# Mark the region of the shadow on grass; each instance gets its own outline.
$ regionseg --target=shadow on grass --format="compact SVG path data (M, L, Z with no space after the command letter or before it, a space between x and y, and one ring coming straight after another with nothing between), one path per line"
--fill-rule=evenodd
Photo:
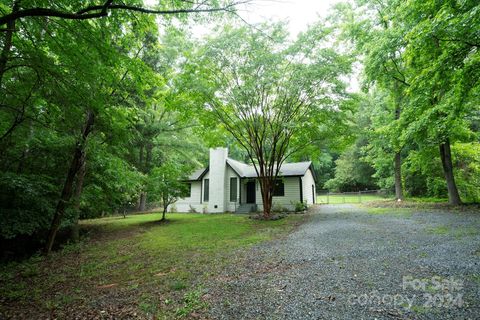
M81 223L80 228L81 235L89 238L92 240L104 240L107 238L126 238L131 236L137 234L149 231L153 227L170 225L173 223L177 224L182 222L181 219L169 218L162 220L161 218L149 220L138 219L138 216L126 216L125 218L121 216L119 217L113 217L104 219L92 220L88 221L88 223Z

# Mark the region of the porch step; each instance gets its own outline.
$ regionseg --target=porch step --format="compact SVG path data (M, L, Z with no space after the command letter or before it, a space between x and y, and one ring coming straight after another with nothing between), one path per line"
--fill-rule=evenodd
M246 213L255 212L256 210L256 204L241 204L237 209L235 212L238 213Z

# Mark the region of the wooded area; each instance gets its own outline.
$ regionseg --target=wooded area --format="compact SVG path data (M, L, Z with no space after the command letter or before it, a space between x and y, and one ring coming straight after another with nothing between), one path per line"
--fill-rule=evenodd
M28 254L42 246L48 254L54 247L56 236L78 238L78 220L163 206L164 216L167 206L182 194L182 180L193 170L206 164L206 148L213 146L228 146L236 157L252 162L260 176L263 203L270 204L279 165L286 161L312 160L318 177L317 188L335 191L355 191L379 188L389 190L399 199L410 196L447 197L452 205L480 201L480 4L474 0L412 0L360 0L336 5L327 19L318 22L294 39L282 22L247 25L234 12L241 2L219 1L163 1L149 8L141 0L72 2L36 0L11 1L1 0L0 7L0 233L3 257ZM206 22L217 26L205 37L193 36L192 28ZM360 77L361 91L355 92L348 87L356 73ZM272 209L266 204L264 214L267 219Z

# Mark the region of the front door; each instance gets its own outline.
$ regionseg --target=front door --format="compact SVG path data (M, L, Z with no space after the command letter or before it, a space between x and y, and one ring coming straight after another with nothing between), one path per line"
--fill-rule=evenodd
M255 187L255 181L248 181L246 185L247 193L246 192L247 196L246 202L254 204L256 202L256 198L255 196L256 192Z

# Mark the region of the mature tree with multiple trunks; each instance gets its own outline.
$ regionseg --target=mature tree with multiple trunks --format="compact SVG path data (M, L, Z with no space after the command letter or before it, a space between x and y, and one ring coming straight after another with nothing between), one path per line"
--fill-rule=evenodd
M326 42L329 34L327 29L320 28L305 34L295 42L289 42L287 32L282 24L257 26L257 30L245 27L225 27L218 36L208 40L200 50L199 56L203 57L199 63L200 73L205 87L206 107L246 152L258 175L262 198L264 219L270 219L272 200L281 165L298 150L323 137L322 126L330 115L335 120L342 111L342 102L347 99L345 84L340 78L350 72L350 60L328 48L322 47Z

